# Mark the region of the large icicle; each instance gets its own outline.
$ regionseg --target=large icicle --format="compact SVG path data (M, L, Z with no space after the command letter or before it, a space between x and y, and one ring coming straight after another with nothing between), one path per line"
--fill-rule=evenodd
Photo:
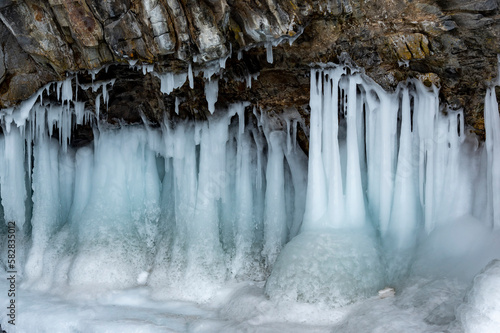
M4 212L4 217L6 224L10 221L15 222L18 228L22 230L26 220L26 211L25 203L27 196L25 182L26 178L25 163L25 145L24 138L21 136L20 129L16 127L11 127L10 132L8 132L0 140L0 183L1 199ZM4 126L4 133L8 130Z
M339 132L339 125L338 121L339 113L338 105L339 94L338 96L340 78L345 72L344 68L339 67L328 72L329 77L325 92L325 101L323 131L324 140L323 143L323 152L325 156L325 166L328 183L328 203L329 219L332 226L338 228L343 226L345 215L346 217L345 206L344 187L342 178L341 161L338 138Z
M308 183L306 201L306 205L302 230L320 229L326 227L326 223L323 219L327 209L327 194L325 177L325 173L323 165L322 144L321 140L322 130L322 90L323 81L322 72L312 69L310 76L310 105L311 109L310 126L309 163Z
M265 208L264 217L264 246L263 253L269 264L273 264L281 248L285 244L287 237L287 233L286 226L287 220L285 202L284 165L284 157L283 146L284 142L283 133L275 131L270 133L268 140L269 148L269 156L266 174L267 183Z
M413 158L414 154L413 150L414 146L412 126L410 98L408 88L404 88L402 94L402 113L401 132L399 140L399 148L398 159L393 200L392 205L390 228L391 242L398 248L408 248L415 245L418 224L420 219L420 213L418 205L418 190L416 182L416 175L417 165L415 165Z
M435 151L435 124L439 106L437 100L437 95L430 92L422 85L417 85L417 97L415 101L417 118L417 125L420 142L419 171L419 183L420 203L424 210L424 220L426 233L430 233L435 227L434 211L435 177Z
M495 90L494 88L488 88L485 101L485 120L486 142L486 149L488 164L487 176L488 206L488 218L495 229L500 229L500 119L498 103Z
M69 206L60 207L60 195L58 149L58 145L48 137L40 137L34 149L35 164L33 174L33 209L35 213L31 221L32 229L32 243L25 269L29 283L36 283L37 288L46 289L50 288L51 284L51 279L54 269L54 264L47 257L45 252L50 243L48 242L61 226L62 220L68 212L63 210ZM44 272L43 280L40 278Z
M361 166L359 156L359 149L358 134L359 130L357 117L359 117L357 107L357 77L350 77L348 85L348 89L346 97L347 101L346 111L347 113L347 135L346 144L347 154L346 177L346 226L359 227L363 226L365 223L366 216L361 176Z

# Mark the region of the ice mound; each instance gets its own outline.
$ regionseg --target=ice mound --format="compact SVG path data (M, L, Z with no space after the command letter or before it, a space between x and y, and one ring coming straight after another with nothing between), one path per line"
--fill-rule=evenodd
M465 333L495 333L500 331L500 260L493 260L485 267L483 271L474 278L474 282L471 289L465 298L464 303L458 309L458 318L461 322Z
M284 247L278 258L266 285L266 293L272 298L312 303L323 303L333 307L340 307L368 297L377 295L377 291L384 287L384 270L380 259L378 246L375 239L369 232L362 230L330 230L324 231L305 232L297 236Z

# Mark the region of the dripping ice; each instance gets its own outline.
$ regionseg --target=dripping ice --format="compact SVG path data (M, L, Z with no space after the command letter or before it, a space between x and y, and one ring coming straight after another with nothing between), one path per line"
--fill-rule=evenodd
M277 119L244 103L235 103L223 111L215 106L221 63L204 73L207 103L212 114L205 123L164 121L158 129L147 126L94 127L94 144L76 149L69 145L73 126L98 123L99 109L89 110L72 90L77 81L74 77L46 87L18 107L1 111L3 135L0 139L0 192L4 222L15 220L24 236L20 238L23 259L21 273L23 289L44 291L123 289L146 285L159 298L209 301L227 281L267 281L265 291L272 299L327 303L331 306L342 306L376 295L378 289L414 274L426 274L446 264L437 253L427 254L432 248L462 260L453 269L470 279L495 256L498 247L465 256L453 235L461 233L460 241L481 250L482 243L495 243L500 213L500 153L498 102L493 87L487 91L485 102L486 141L483 147L466 129L463 112L439 106L438 90L411 79L391 94L348 66L330 66L311 70L309 159L297 143L298 130L306 128L298 110L287 110ZM186 74L158 73L163 93L170 93L187 81L194 83L192 67ZM96 105L106 106L114 81L98 81L83 87L100 93ZM325 283L320 267L327 268L334 284ZM55 89L58 104L43 97ZM324 298L326 288L333 294L338 298ZM53 138L53 126L59 128L59 138ZM177 114L180 101L176 96L175 110ZM361 280L350 278L353 271Z
M493 230L497 227L500 205L496 204L499 176L494 166L498 156L494 149L498 143L499 113L495 94L489 89L486 96L485 113L486 129L490 136L483 148L476 137L465 130L463 111L439 106L437 87L427 87L417 80L408 81L393 93L386 92L366 77L344 66L311 70L310 103L311 108L308 177L305 212L300 233L283 248L266 283L266 293L273 298L343 306L375 294L387 284L404 285L406 280L413 276L433 274L469 280L491 260L498 257L498 243L500 235Z
M32 231L31 244L26 250L26 263L21 271L25 287L38 290L48 290L56 285L78 288L94 284L106 289L132 287L140 280L172 297L203 300L211 297L216 287L229 278L251 276L260 280L265 274L264 258L272 262L281 248L297 231L303 209L307 165L306 156L298 146L287 150L286 137L296 133L297 124L287 127L286 119L273 125L250 122L245 124L246 103L235 104L223 113L214 114L205 124L179 121L173 127L168 119L158 130L146 126L94 127L94 145L75 149L69 146L72 128L77 125L97 122L99 103L93 113L70 90L76 79L69 78L61 83L46 87L36 96L4 116L4 122L11 120L11 130L2 140L1 186L5 221L16 220L21 228L26 217ZM107 102L114 80L94 82L81 88L94 90ZM32 145L34 149L28 153L35 164L26 168L23 154L16 153ZM55 87L60 104L42 100L42 96ZM175 76L166 74L167 87L176 82ZM53 138L53 125L60 129L58 141ZM19 185L26 184L34 189L32 196ZM266 154L264 147L268 145L273 148ZM95 280L96 270L101 278ZM144 282L144 271L149 277ZM75 242L82 245L74 248ZM193 279L183 278L186 274Z

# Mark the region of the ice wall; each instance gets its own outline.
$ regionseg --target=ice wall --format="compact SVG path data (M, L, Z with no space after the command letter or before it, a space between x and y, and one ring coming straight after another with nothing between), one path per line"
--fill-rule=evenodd
M500 226L500 162L498 153L500 126L497 102L493 87L487 93L485 107L486 144L481 144L465 127L463 112L439 105L438 90L413 79L389 94L351 66L332 65L311 69L309 160L296 143L297 128L303 122L298 113L290 109L278 116L250 108L247 103L235 103L226 110L217 109L217 74L222 64L207 73L207 100L211 114L206 122L182 121L167 117L158 129L143 125L113 127L99 121L99 109L106 107L114 80L81 85L73 78L46 87L20 106L0 112L3 134L0 138L0 187L2 220L16 222L19 229L23 286L39 289L120 288L146 284L155 290L157 296L201 300L208 299L223 282L233 278L263 280L273 270L267 285L268 295L311 302L320 301L342 305L374 294L377 289L407 273L417 247L438 229L451 225L465 216L488 228ZM94 143L78 149L70 146L71 131L80 124L93 125ZM186 75L158 74L164 94L172 91L194 76L191 70ZM75 85L98 92L95 110L89 110L74 92ZM58 98L47 98L49 92Z
M300 234L283 248L266 285L266 293L272 298L324 303L333 306L341 306L375 294L385 283L400 286L407 278L415 258L417 263L412 271L416 274L443 269L445 257L456 266L447 273L455 272L454 278L471 277L490 260L499 255L489 244L492 238L484 235L483 227L498 228L500 207L499 196L500 155L495 149L499 146L500 121L494 89L490 88L486 96L485 115L487 138L485 147L465 129L463 111L440 106L437 87L427 87L417 80L411 80L399 86L393 94L386 91L350 66L332 66L311 70L310 101L311 108L309 170L304 219ZM461 243L473 245L470 249L474 254L459 264L460 256L464 259L463 247L456 245ZM477 246L479 241L487 245Z
M466 134L463 111L450 109L439 105L438 92L435 87L428 88L415 79L401 86L393 93L388 93L359 73L346 74L349 68L338 66L331 69L312 69L311 74L311 129L308 188L303 230L358 228L370 225L380 232L381 237L388 240L398 248L412 246L420 228L428 234L438 225L447 223L465 214L480 216L484 206L480 208L475 205L475 195L482 190L476 184L481 175L481 148L473 136ZM492 114L491 126L497 126L498 112L492 111L488 103L498 106L491 91L487 98L486 110ZM496 155L490 147L487 152L491 169L488 177L498 178L493 165ZM491 129L493 133L486 146L492 146L497 134Z
M3 213L2 221L15 221L27 239L18 246L27 249L20 270L24 286L43 290L125 288L145 283L156 289L158 296L203 300L210 297L215 289L229 278L261 279L265 277L282 246L297 233L302 221L307 169L307 157L295 143L299 114L292 112L271 121L266 114L248 107L247 103L236 103L227 110L218 110L204 122L191 122L166 118L160 128L151 128L146 125L113 127L99 122L97 113L86 108L71 90L78 82L69 78L61 84L50 85L16 109L4 111L2 117L3 134L0 140L0 176ZM72 128L83 123L94 124L94 143L76 150L69 145ZM95 82L90 88L100 92L106 106L108 90L113 82ZM46 98L46 93L57 92L56 100ZM167 79L165 86L173 88ZM59 129L57 138L53 128Z

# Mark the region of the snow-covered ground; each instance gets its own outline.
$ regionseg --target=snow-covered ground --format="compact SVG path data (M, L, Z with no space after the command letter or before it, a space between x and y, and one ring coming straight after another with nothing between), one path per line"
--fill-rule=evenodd
M191 302L168 300L154 300L154 294L146 286L118 291L111 291L96 295L83 293L77 294L72 293L56 296L34 291L20 290L17 305L16 332L199 332L381 332L387 333L392 332L418 333L427 332L443 332L455 316L455 307L462 302L466 285L450 279L429 280L421 278L412 280L393 297L381 299L376 295L363 301L341 308L330 308L323 305L271 300L264 294L263 283L242 282L238 283L228 283L211 301L201 304ZM2 314L2 328L6 328L9 333L14 331ZM453 328L450 332L461 332L459 325ZM7 290L3 280L0 289ZM1 306L5 310L6 303L3 298Z

